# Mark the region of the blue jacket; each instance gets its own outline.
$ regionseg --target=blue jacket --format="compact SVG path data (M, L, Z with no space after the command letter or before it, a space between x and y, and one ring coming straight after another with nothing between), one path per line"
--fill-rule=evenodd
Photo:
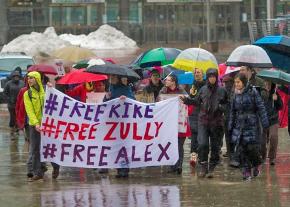
M236 144L242 142L246 144L248 143L253 144L259 144L259 129L260 131L259 122L259 118L264 129L269 127L269 123L267 114L266 109L263 102L261 97L256 89L248 85L241 94L235 94L231 102L231 105L229 121L229 132L231 136L230 142Z
M132 90L130 86L128 86L121 84L117 84L115 85L111 85L110 92L111 92L111 96L110 99L106 100L103 101L106 101L111 100L117 98L118 98L123 95L127 97L135 100L135 97Z

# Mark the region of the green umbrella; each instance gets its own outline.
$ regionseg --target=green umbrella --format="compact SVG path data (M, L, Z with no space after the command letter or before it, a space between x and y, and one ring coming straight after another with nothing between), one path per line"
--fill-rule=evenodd
M137 65L143 68L147 67L160 66L167 65L173 63L176 58L181 51L181 50L174 48L156 48L147 51L138 56L131 64L133 65Z
M282 84L286 85L290 84L290 74L284 72L279 70L269 69L271 70L262 70L256 75L259 77L265 80L270 81L273 83L278 84Z

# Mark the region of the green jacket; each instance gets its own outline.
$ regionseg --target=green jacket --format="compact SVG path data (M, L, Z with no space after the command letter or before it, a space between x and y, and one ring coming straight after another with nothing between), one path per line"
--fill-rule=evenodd
M42 113L44 102L45 93L44 90L41 80L41 77L39 72L34 71L29 73L28 72L28 77L34 77L39 87L39 91L34 88L35 87L30 87L24 94L24 100L25 108L29 121L29 125L32 126L41 125ZM31 93L29 91L30 89Z

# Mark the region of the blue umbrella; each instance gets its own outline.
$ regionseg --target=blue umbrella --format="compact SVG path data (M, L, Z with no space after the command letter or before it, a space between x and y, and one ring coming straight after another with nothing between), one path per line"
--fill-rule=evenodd
M263 48L267 53L271 60L273 65L275 68L279 68L284 70L290 72L290 37L286 36L278 35L280 36L266 36L256 41L254 44Z

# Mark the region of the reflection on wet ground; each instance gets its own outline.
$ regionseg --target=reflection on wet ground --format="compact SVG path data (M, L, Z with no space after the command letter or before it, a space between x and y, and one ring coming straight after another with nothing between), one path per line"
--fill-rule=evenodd
M102 206L106 207L125 206L170 206L174 207L183 206L202 206L206 207L211 206L220 207L245 206L249 207L254 206L277 206L286 207L290 206L290 140L286 130L280 130L279 151L277 159L277 163L274 167L267 164L263 165L263 171L261 176L249 182L242 182L239 170L227 167L227 159L224 158L222 162L217 168L213 179L198 179L196 175L191 170L188 163L189 157L189 140L185 145L186 152L185 155L184 170L182 176L167 174L165 168L157 167L152 167L141 169L132 169L130 179L115 179L116 170L110 170L110 174L105 176L98 174L96 170L89 169L65 168L61 169L60 177L56 180L52 180L51 175L52 167L48 165L49 169L44 180L32 183L28 183L26 179L26 165L27 151L22 133L14 140L12 140L7 127L8 118L7 114L1 112L0 129L0 190L1 194L0 199L0 206Z

